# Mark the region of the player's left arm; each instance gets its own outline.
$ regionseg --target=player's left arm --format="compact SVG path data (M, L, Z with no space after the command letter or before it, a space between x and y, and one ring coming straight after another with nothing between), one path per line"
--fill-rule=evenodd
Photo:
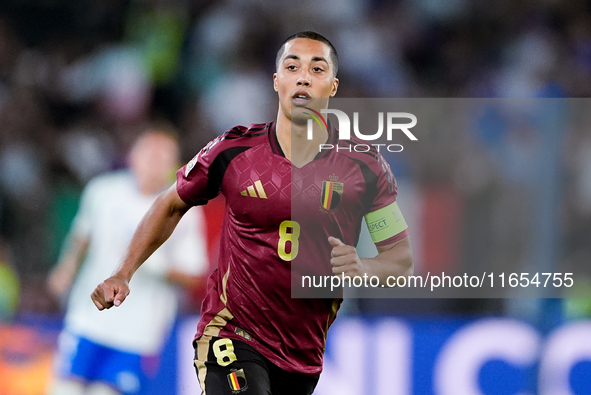
M393 243L385 245L377 245L378 255L372 258L360 258L355 247L350 245L347 245L337 238L330 236L328 240L332 247L331 258L332 271L334 275L357 276L375 276L380 279L380 283L385 284L389 276L409 276L413 274L413 258L409 235Z

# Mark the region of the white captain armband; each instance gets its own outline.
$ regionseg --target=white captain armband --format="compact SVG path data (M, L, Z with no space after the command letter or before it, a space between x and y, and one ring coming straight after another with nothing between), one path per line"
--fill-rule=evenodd
M378 243L396 235L408 228L408 226L396 201L387 206L365 215L365 218L368 228L370 234L374 243Z

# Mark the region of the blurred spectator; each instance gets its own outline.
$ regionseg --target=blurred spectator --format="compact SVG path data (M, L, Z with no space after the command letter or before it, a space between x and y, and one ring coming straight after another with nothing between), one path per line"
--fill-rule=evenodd
M57 395L85 394L100 390L102 394L144 394L149 377L158 369L153 365L176 318L178 296L174 283L193 289L205 282L201 276L209 270L203 228L203 217L200 208L193 209L184 217L176 231L160 250L154 253L134 278L134 292L129 298L130 306L99 313L89 297L95 285L113 272L135 228L158 194L173 183L174 172L178 167L179 149L176 138L168 129L157 126L148 130L137 139L129 155L129 171L123 170L99 176L90 181L83 193L80 208L75 218L61 258L48 279L48 284L52 293L59 297L65 296L71 286L64 328L60 336L56 364L56 377L51 393Z

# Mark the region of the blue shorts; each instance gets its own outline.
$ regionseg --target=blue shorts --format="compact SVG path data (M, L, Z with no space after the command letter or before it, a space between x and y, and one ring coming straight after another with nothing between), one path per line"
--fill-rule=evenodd
M150 373L157 371L157 357L146 357L136 354L124 352L100 345L82 337L64 331L60 334L56 364L56 373L60 378L76 380L84 382L99 382L109 385L125 395L139 395L146 391Z

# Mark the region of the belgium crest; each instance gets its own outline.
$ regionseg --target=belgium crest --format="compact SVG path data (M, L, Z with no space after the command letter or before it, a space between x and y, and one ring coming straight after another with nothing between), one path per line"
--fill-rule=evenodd
M339 205L342 199L344 184L340 182L337 182L339 176L333 175L329 176L329 181L323 181L322 187L321 198L321 206L326 210L331 211L336 209Z

